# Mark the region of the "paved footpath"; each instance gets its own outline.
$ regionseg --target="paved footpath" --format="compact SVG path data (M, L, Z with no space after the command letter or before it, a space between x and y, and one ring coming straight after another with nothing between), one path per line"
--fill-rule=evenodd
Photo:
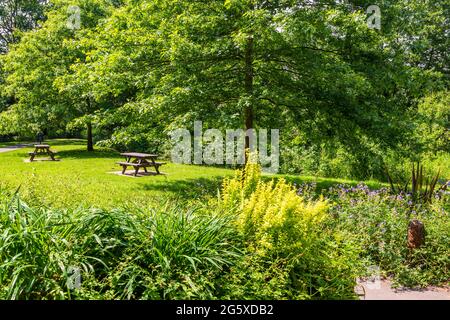
M31 146L31 145L24 144L20 144L18 145L12 146L0 147L0 153L8 152L11 151L15 150L20 149Z
M399 288L392 288L391 281L386 279L380 281L379 285L375 285L375 283L368 283L360 282L359 284L364 287L365 291L365 296L361 296L361 300L450 300L450 286L438 287L429 287L421 289Z

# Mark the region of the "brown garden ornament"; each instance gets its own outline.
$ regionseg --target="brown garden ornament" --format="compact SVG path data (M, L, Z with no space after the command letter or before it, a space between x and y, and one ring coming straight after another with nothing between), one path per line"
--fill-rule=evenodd
M410 221L408 228L408 247L411 249L415 249L420 247L424 245L425 243L425 229L424 224L420 221L416 219L414 219Z

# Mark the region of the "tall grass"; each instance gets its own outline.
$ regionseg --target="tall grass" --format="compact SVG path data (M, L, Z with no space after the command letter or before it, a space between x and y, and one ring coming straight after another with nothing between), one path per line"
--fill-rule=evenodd
M216 283L222 272L240 258L241 254L235 243L236 234L230 223L230 217L211 214L203 214L195 210L172 207L168 210L153 210L148 216L142 211L140 216L144 222L133 239L133 244L128 247L125 253L126 258L122 264L112 273L110 278L112 287L119 293L118 298L172 299L177 298L193 298L210 299L216 297L218 288Z
M241 254L234 245L233 232L226 218L212 214L206 215L191 209L184 209L169 203L163 204L160 208L144 210L135 208L108 211L93 209L63 209L31 208L16 195L7 197L0 195L0 299L75 299L84 298L109 299L113 298L126 299L150 298L154 299L175 298L213 298L216 289L212 280ZM79 270L81 287L73 287L73 270Z

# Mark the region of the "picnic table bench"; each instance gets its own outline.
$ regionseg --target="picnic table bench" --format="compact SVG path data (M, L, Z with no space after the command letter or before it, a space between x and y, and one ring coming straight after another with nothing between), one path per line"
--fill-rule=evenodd
M154 167L157 174L160 174L159 167L167 163L164 162L157 162L158 155L154 154L150 154L130 152L120 154L125 157L125 161L118 162L116 163L123 167L122 174L124 174L129 166L134 168L135 171L133 176L137 176L140 168L143 168L146 173L148 172L147 169L149 167Z
M30 162L32 162L36 156L45 155L51 156L50 157L52 161L56 161L55 156L56 153L58 152L50 149L50 145L38 144L39 145L34 145L35 149L33 152L30 152L28 153L30 157Z

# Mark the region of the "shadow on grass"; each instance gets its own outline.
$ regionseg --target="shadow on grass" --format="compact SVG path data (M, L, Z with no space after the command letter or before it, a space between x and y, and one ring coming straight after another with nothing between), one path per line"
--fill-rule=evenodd
M121 158L120 154L117 152L113 150L109 150L101 149L90 152L90 151L80 149L72 150L64 150L58 151L56 146L54 149L57 151L57 156L61 159L83 159L106 158Z
M47 139L43 141L43 144L48 144L52 146L78 145L81 146L87 144L86 140L80 139ZM31 147L37 144L39 144L38 141L28 140L24 141L20 140L21 141L14 141L0 142L0 146L13 146L18 145L31 146Z
M46 144L58 146L75 145L79 145L80 147L83 145L87 145L87 140L81 139L48 139L43 142L45 144ZM36 142L33 143L36 144Z
M319 194L323 189L327 190L331 187L341 184L344 184L352 186L356 186L361 182L354 180L347 180L331 178L317 178L312 177L292 176L284 176L285 180L289 183L293 184L300 185L304 183L310 183L315 182L317 186L316 189ZM361 181L365 184L372 190L379 189L385 186L382 182L372 181ZM264 178L269 178L268 176Z
M149 191L167 192L172 194L175 198L179 198L185 200L198 198L202 198L206 196L215 196L220 189L222 184L223 177L214 177L210 178L199 178L195 179L173 180L169 180L161 181L157 183L152 183L144 184L141 186L144 190Z
M167 180L144 184L140 187L147 191L154 191L171 193L174 197L185 200L192 199L200 199L206 196L216 196L218 191L221 190L222 182L225 177L218 176L208 178L204 178L177 180ZM263 181L268 181L272 179L276 179L284 178L289 183L299 186L304 183L316 182L317 186L316 191L317 196L331 187L341 184L347 184L353 186L355 186L360 182L356 181L326 178L321 178L294 176L262 176ZM378 189L384 186L382 183L374 181L363 182L368 185L370 189Z

